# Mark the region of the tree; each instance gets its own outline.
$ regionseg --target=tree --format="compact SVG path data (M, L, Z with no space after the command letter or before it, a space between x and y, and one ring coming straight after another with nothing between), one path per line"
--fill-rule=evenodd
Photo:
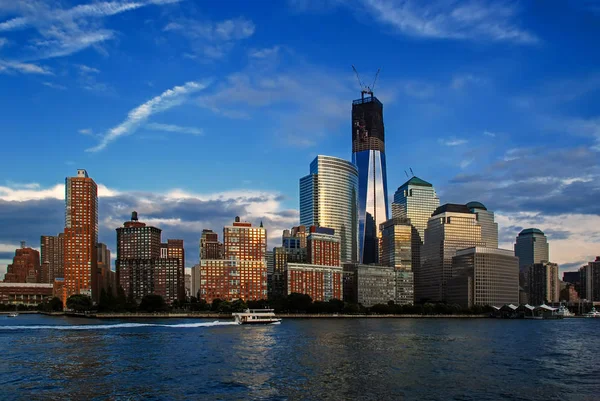
M143 297L140 304L138 309L141 311L150 312L158 312L167 311L168 307L162 296L155 294L150 294Z
M242 312L247 309L248 309L248 305L241 299L237 299L239 300L234 301L231 305L232 312Z
M92 300L89 296L81 294L76 294L69 297L66 302L67 308L73 310L77 312L82 312L91 310L93 306Z
M53 297L49 302L49 306L51 311L56 312L62 311L63 309L63 304L61 299L57 297Z
M312 299L309 295L305 294L295 293L291 293L288 297L288 304L290 312L299 313L306 313L310 308L312 303Z

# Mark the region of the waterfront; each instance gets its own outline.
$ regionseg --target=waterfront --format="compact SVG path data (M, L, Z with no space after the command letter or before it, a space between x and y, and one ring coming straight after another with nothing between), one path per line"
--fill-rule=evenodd
M252 327L232 325L231 321L218 323L208 320L175 319L126 321L23 315L0 319L0 395L3 400L37 399L126 399L185 400L189 399L226 400L251 399L276 400L296 399L435 400L595 400L600 392L600 340L597 335L600 321L595 319L569 319L554 321L475 319L350 319L288 320L279 325Z

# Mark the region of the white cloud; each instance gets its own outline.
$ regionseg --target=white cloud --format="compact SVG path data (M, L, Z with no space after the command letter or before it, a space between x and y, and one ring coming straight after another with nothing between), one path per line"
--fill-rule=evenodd
M145 127L153 130L169 132L196 135L203 135L203 130L198 128L190 127L186 127L170 124L152 123L148 123Z
M524 44L532 44L536 43L540 40L533 34L516 26L512 20L517 11L513 4L498 1L492 2L457 2L439 1L431 2L408 0L362 0L363 7L378 21L390 26L402 33L411 36L429 38L482 41L503 41Z
M497 134L493 132L486 130L483 133L484 136L492 137L492 138L497 136Z
M40 66L35 64L11 61L6 61L0 60L0 72L16 72L24 74L50 75L54 74L46 67Z
M43 82L42 84L45 86L55 89L61 90L65 90L67 89L65 86L58 84L50 82Z
M89 66L80 64L78 67L81 73L100 73L100 70L97 69Z
M93 135L93 130L88 128L84 129L82 129L78 130L79 133L83 135Z
M472 159L463 159L459 164L459 165L461 169L465 169L470 165L471 165L474 160Z
M64 200L65 194L65 184L57 184L51 187L41 187L39 183L17 184L12 184L12 183L6 186L0 186L0 200L7 201L12 201L23 202L35 200L54 199ZM108 188L102 184L98 184L98 197L108 197L117 196L121 192Z
M256 49L249 51L249 57L254 58L262 59L266 58L271 57L279 52L280 48L279 46L275 46L270 48Z
M600 244L600 239L597 228L600 223L600 215L572 214L567 213L554 216L542 217L537 213L524 212L509 214L498 212L495 217L500 226L536 227L545 232L558 231L565 231L569 232L568 238L549 240L550 257L551 261L559 264L565 264L580 261L591 261L597 255ZM514 240L500 244L501 248L513 249ZM519 232L514 232L516 237Z
M158 5L178 2L180 0L152 0L106 1L80 5L67 9L56 7L55 3L21 0L15 4L8 4L3 6L19 16L0 23L0 32L7 31L23 30L27 28L33 28L38 33L38 37L30 37L28 46L22 46L23 49L33 49L33 54L26 56L27 60L35 60L66 56L114 38L115 32L101 28L100 21L104 18L151 5Z
M451 138L445 139L438 139L438 143L442 145L449 146L454 147L452 146L457 146L462 145L468 143L468 141L469 140L452 137Z
M168 23L162 30L166 32L178 33L187 38L191 47L191 52L184 53L184 57L192 59L209 60L214 60L223 58L233 47L235 42L246 39L254 34L255 26L253 22L242 17L216 22L181 19Z
M126 120L109 130L102 138L99 144L94 147L87 149L88 152L96 152L104 149L110 143L122 136L131 134L152 115L167 110L184 102L189 94L203 90L209 84L206 82L198 82L190 81L181 86L176 86L151 99L139 106L129 112Z
M467 84L480 85L486 82L484 78L470 74L463 75L458 75L453 78L450 84L450 88L457 90L463 89Z
M6 45L8 44L8 40L6 38L0 37L0 48L1 48Z

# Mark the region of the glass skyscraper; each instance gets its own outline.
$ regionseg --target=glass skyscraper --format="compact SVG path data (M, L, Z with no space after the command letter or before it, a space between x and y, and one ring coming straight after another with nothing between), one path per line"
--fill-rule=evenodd
M392 218L409 219L414 229L412 236L412 265L413 269L419 267L421 263L421 248L424 242L424 234L427 227L428 221L432 214L440 205L440 202L433 185L417 177L413 177L398 188L394 195L394 201L392 205Z
M300 224L307 226L315 225L335 229L335 235L340 239L341 262L356 262L358 258L358 217L357 213L358 191L358 172L356 166L348 161L335 157L318 155L310 165L310 174L300 179Z
M358 221L359 261L364 264L377 263L379 258L379 242L380 238L379 225L388 220L387 191L387 180L385 152L383 112L383 104L370 92L363 92L361 99L354 100L352 106L352 161L357 167L359 176L358 205Z
M494 220L494 213L490 211L480 202L472 201L466 205L476 217L482 228L482 240L486 243L486 247L491 248L498 248L498 224Z
M547 238L543 232L536 228L529 228L521 231L518 235L514 246L515 254L519 259L519 266L521 270L535 263L549 262L549 248Z

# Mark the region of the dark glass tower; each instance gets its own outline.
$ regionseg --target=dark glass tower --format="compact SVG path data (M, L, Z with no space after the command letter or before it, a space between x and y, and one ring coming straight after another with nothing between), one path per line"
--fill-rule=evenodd
M362 264L378 263L379 257L379 242L380 236L379 225L388 220L387 189L383 113L383 104L369 91L363 91L361 99L353 100L352 111L352 161L357 167L359 175L359 207L358 211L359 225L359 259Z

